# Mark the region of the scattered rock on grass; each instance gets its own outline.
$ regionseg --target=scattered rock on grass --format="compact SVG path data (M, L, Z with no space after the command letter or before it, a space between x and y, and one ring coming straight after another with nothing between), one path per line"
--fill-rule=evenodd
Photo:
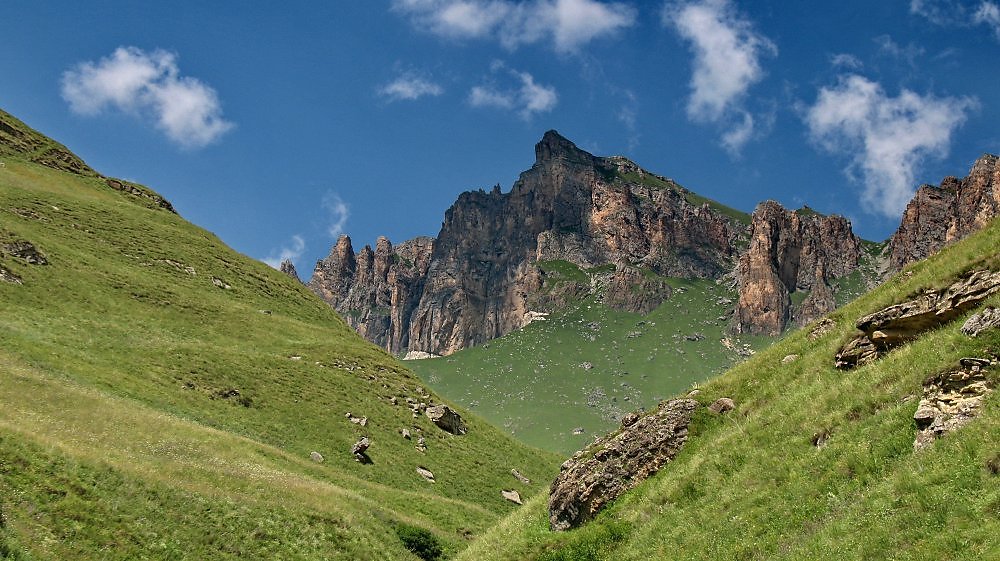
M734 409L735 407L735 402L730 398L724 397L718 399L710 405L708 407L709 411L718 414L725 413Z
M781 362L784 364L787 364L793 362L799 358L799 354L789 354L784 357Z
M517 469L511 469L511 473L517 480L526 485L531 483L530 479L521 474Z
M521 498L519 494L516 490L501 490L501 494L502 498L519 505L523 505Z
M446 405L439 405L437 406L427 407L425 411L426 416L438 427L452 434L459 435L463 435L467 433L467 428L459 414Z
M311 460L315 462L320 463L324 461L324 457L318 452L316 451L311 451L310 456Z
M417 473L426 480L431 483L435 483L435 477L433 473L429 470L419 465L416 469Z

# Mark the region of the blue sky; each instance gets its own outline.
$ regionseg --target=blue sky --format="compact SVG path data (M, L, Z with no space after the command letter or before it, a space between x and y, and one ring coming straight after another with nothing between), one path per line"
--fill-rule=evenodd
M500 184L505 192L533 160L533 146L546 130L555 128L583 148L600 155L622 154L704 195L749 212L764 198L848 216L863 238L884 239L896 226L902 206L917 185L964 173L982 152L1000 153L1000 0L909 0L873 2L506 0L397 0L354 2L80 2L7 0L2 10L5 27L0 65L0 106L70 147L101 172L145 183L168 197L186 218L212 231L236 249L260 259L290 256L306 278L316 260L326 255L340 232L351 234L357 248L383 234L396 243L417 235L436 235L445 211L461 191Z

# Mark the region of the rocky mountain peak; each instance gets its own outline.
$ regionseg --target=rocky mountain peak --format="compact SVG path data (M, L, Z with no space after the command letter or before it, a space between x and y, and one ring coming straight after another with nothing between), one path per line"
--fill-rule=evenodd
M280 262L279 269L280 271L288 275L297 281L300 280L295 267L293 263L290 259L284 259Z
M554 130L549 130L544 134L542 139L535 145L536 165L543 165L548 162L555 160L582 161L588 161L593 160L594 156L580 149L572 142L564 137Z

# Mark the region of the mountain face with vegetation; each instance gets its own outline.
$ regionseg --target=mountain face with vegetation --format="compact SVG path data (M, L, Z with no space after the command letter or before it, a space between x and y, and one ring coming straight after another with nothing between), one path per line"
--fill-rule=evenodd
M598 438L565 463L548 496L535 497L455 558L464 561L644 560L653 559L828 559L969 560L1000 559L1000 333L1000 221L995 220L982 231L902 270L871 292L796 331L722 375L654 408L625 416L617 430ZM838 364L844 349L859 337L872 337L878 347L869 360L847 369ZM636 452L656 456L637 464L630 462Z
M558 457L522 445L474 415L445 401L384 351L360 338L330 307L292 277L229 249L217 237L181 219L161 196L143 186L101 176L66 149L0 111L0 403L0 559L35 560L90 559L415 559L454 554L516 507L502 492L533 496L557 472ZM447 431L457 424L449 411L458 411L464 435Z

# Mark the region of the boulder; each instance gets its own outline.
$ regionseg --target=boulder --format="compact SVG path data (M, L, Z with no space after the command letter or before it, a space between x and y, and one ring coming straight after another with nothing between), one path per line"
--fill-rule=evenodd
M936 439L967 424L978 415L985 399L994 389L986 373L991 364L989 360L981 359L961 359L959 367L931 377L924 383L923 394L913 418L918 429L914 442L914 449L919 450L931 445Z
M370 461L367 455L367 451L371 444L370 440L366 437L361 437L352 447L351 452L357 460L363 463L369 463Z
M467 428L459 414L446 405L439 405L437 406L427 407L425 411L426 416L436 425L447 432L457 435L463 435L467 433Z
M511 469L511 473L517 480L526 485L531 483L530 479L521 474L517 469Z
M46 258L31 242L20 240L4 245L3 250L7 253L15 257L22 259L30 264L37 265L47 265L48 262Z
M501 494L502 498L519 505L523 505L521 498L519 494L516 490L501 490Z
M721 414L733 410L735 407L735 402L730 398L724 397L718 399L710 405L708 407L709 411L716 414Z
M781 362L784 364L787 364L793 362L799 358L799 354L789 354L784 357Z
M324 461L324 458L319 452L313 451L310 454L310 456L311 460L315 462L320 463Z
M421 466L416 467L416 472L427 481L431 483L435 483L435 477L433 473L429 470Z
M961 331L965 334L971 337L976 337L984 331L1000 327L1000 308L990 307L986 308L969 318L962 326Z
M593 518L601 509L621 495L658 471L675 457L687 440L691 416L698 404L692 399L678 399L661 403L657 410L641 418L634 423L605 438L599 439L588 447L576 453L561 466L561 472L551 485L548 507L551 529L559 531L576 527Z

